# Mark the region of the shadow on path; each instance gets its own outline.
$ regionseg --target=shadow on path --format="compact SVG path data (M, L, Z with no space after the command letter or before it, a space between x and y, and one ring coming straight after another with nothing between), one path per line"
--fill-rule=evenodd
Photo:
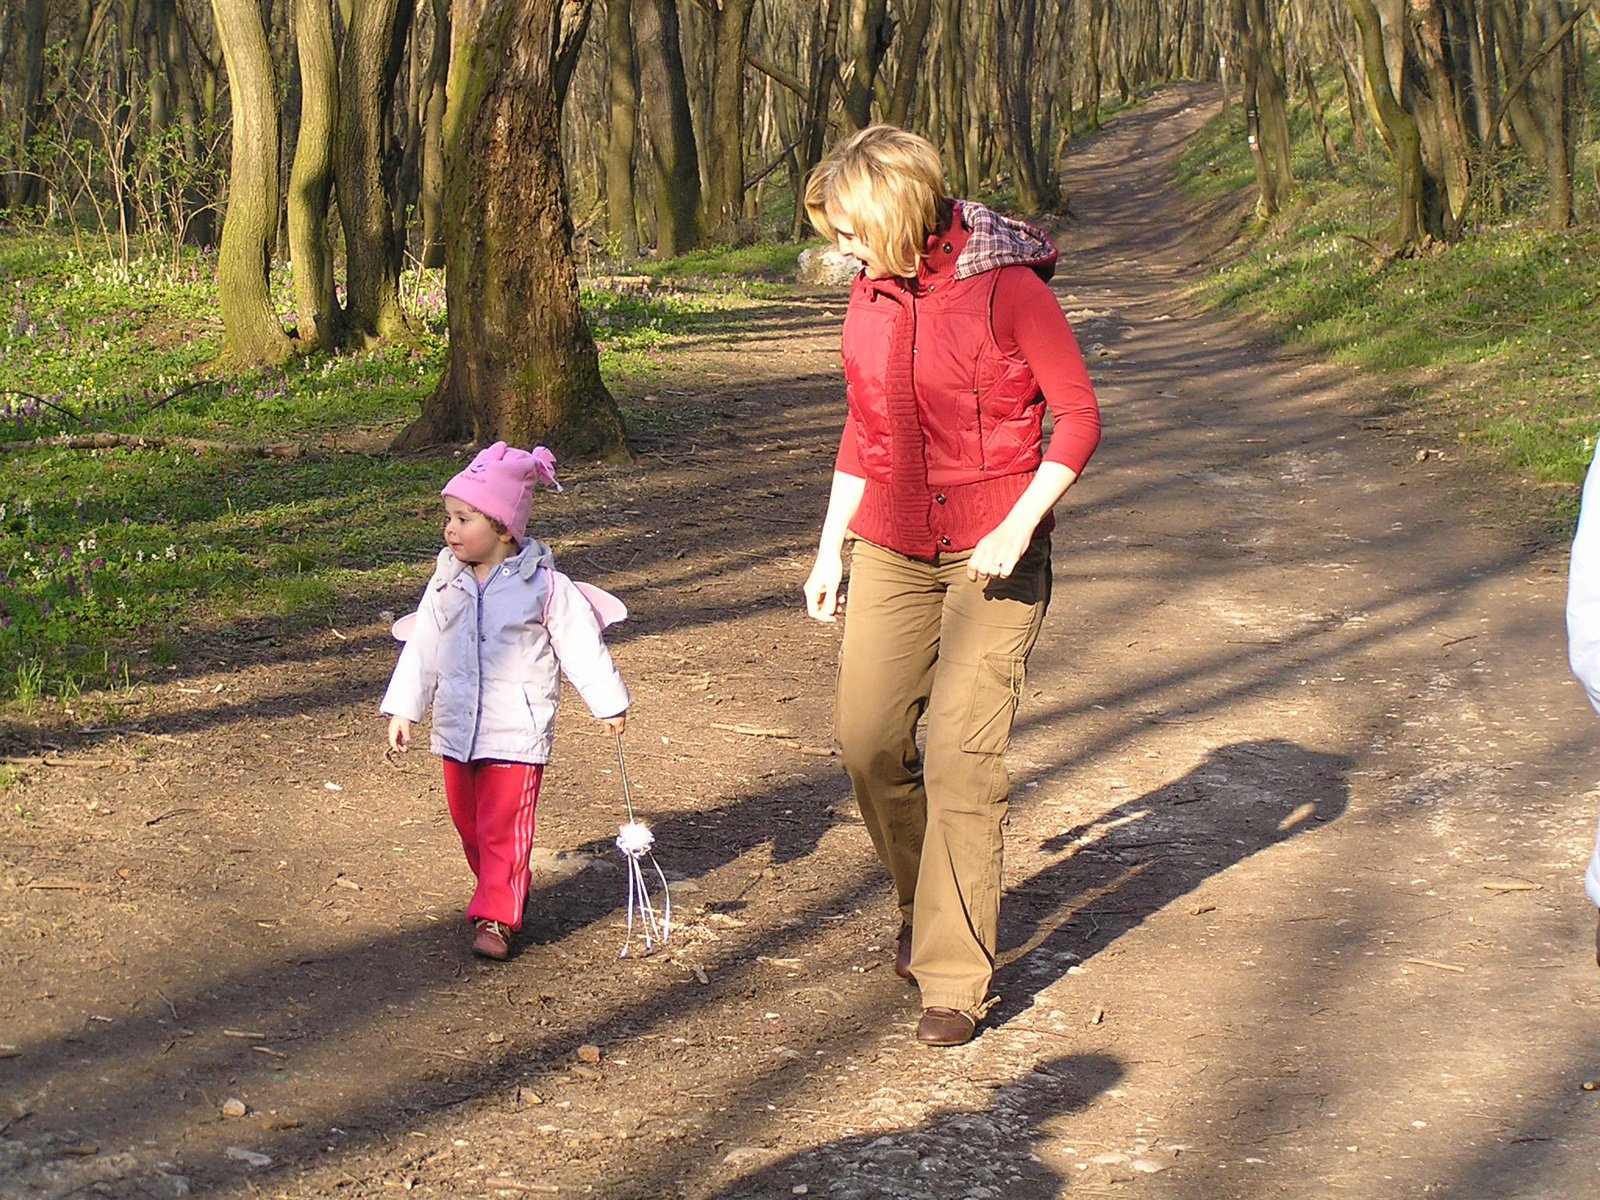
M1078 1112L1121 1080L1125 1069L1114 1057L1079 1053L1041 1062L1018 1082L998 1088L988 1109L943 1112L912 1128L855 1135L807 1149L737 1179L713 1194L712 1200L737 1200L824 1193L830 1200L854 1200L890 1196L941 1196L991 1200L1056 1196L1062 1192L1066 1181L1034 1152L1049 1136L1044 1127L1049 1120Z
M991 1021L1000 1025L1023 1010L1033 995L1160 910L1246 858L1340 817L1349 803L1345 757L1312 751L1284 739L1238 742L1214 749L1205 761L1179 779L1047 839L1040 848L1066 857L1008 891L1002 910L1000 964L993 987L1002 998Z

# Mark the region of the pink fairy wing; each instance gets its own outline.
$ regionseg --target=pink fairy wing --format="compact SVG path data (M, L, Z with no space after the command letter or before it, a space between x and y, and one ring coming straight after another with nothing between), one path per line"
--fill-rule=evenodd
M575 586L584 596L593 610L602 628L626 619L628 612L626 605L615 596L594 585L583 582L575 582Z
M628 612L626 605L617 597L594 585L578 581L575 585L593 610L602 628L626 619ZM414 629L418 616L415 611L396 620L391 628L391 634L397 641L406 642Z

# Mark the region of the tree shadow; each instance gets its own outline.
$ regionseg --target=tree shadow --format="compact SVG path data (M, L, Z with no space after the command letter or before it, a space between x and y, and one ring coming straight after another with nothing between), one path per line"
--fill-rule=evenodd
M1202 763L1175 781L1047 838L1040 848L1065 857L1005 892L994 991L1002 997L993 1014L996 1025L1017 1016L1038 992L1165 907L1250 856L1340 817L1348 806L1347 757L1310 750L1283 738L1238 742L1214 749Z
M1018 1081L998 1088L988 1109L959 1109L934 1115L916 1127L856 1134L806 1149L734 1180L711 1195L710 1200L742 1200L823 1192L836 1200L857 1200L886 1196L1055 1196L1062 1192L1066 1180L1035 1152L1050 1137L1043 1127L1053 1119L1079 1112L1122 1079L1125 1067L1115 1058L1099 1054L1073 1054L1041 1062Z

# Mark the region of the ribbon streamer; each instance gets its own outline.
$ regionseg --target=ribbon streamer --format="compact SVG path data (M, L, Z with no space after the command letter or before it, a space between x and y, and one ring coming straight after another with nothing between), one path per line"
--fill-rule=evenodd
M668 940L671 917L671 894L665 874L652 854L654 836L651 830L634 816L620 733L616 733L616 749L628 821L620 827L615 843L626 862L627 879L626 896L627 931L620 956L627 958L637 919L646 951ZM650 898L646 862L659 879L662 907L659 915Z

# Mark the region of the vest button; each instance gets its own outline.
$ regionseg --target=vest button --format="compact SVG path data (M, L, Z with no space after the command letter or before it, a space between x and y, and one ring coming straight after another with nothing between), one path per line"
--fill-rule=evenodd
M941 536L939 540L940 544L947 547L951 545L950 539L946 536Z
M941 505L946 504L946 497L943 493L935 495L934 498L935 502Z

